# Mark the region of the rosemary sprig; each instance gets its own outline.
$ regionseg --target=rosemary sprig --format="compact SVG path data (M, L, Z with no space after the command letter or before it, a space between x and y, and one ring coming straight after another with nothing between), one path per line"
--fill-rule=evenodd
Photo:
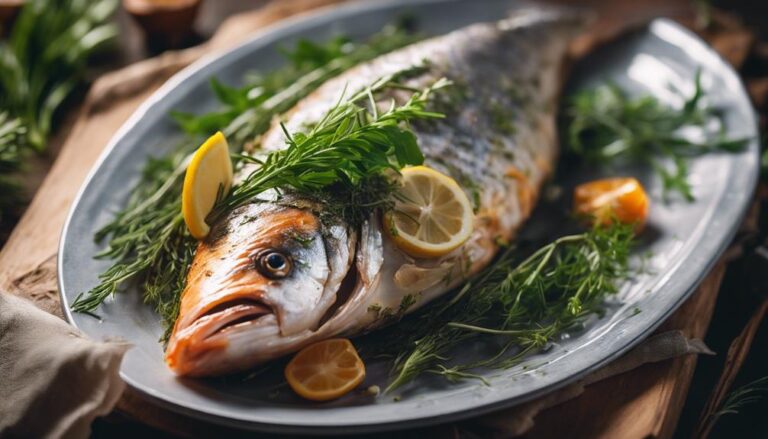
M404 385L423 373L434 373L454 380L472 376L469 370L480 367L509 367L518 363L526 355L543 348L563 332L574 328L588 316L600 312L605 297L618 291L619 284L629 276L629 253L635 239L631 226L615 224L607 228L596 228L581 234L562 237L542 247L520 262L515 263L515 250L509 249L493 264L459 290L442 306L436 306L427 313L393 327L383 339L398 340L398 346L375 348L374 352L398 352L394 364L394 378L386 390L391 391ZM450 354L468 340L482 336L490 337L501 346L490 355L464 365L450 361Z
M259 166L214 209L213 216L220 215L256 198L260 194L271 189L291 189L304 194L314 194L334 185L334 192L355 192L373 176L379 175L388 170L397 171L404 166L422 164L423 158L414 134L402 124L416 120L442 118L444 114L428 111L426 107L432 93L450 84L445 78L441 79L423 90L414 92L405 104L398 106L392 101L390 108L383 112L378 111L374 95L387 88L404 88L402 84L397 83L398 76L413 74L414 69L422 72L423 68L412 68L394 75L385 76L364 89L347 98L343 97L307 134L290 132L283 126L288 145L286 149L271 152L262 159L252 158ZM390 191L384 191L378 198L383 200L388 198ZM385 189L393 186L380 186ZM361 105L364 100L368 106Z
M759 401L762 397L764 393L768 393L768 376L764 376L740 387L732 391L724 402L722 408L714 414L713 424L719 418L724 415L731 414L737 414L742 407Z
M768 376L764 376L731 391L723 402L721 407L715 412L709 413L700 421L696 431L692 437L700 437L705 438L710 436L713 429L722 416L729 415L738 414L740 410L746 406L759 402L768 392Z
M117 292L126 282L135 281L143 294L144 301L154 307L161 317L166 329L165 340L177 317L181 291L184 286L187 270L197 243L189 234L180 218L182 185L186 158L198 144L201 136L206 136L223 127L236 153L241 151L245 143L266 131L273 117L285 111L328 79L354 65L413 42L417 38L399 28L388 26L365 43L345 43L342 50L331 49L339 44L339 38L325 45L300 42L297 50L288 53L291 63L270 73L250 78L247 87L236 89L219 84L217 94L223 108L204 115L174 114L190 137L168 156L149 160L128 204L95 237L97 241L109 240L107 249L98 257L114 261L112 266L100 276L100 283L91 290L78 296L72 305L73 310L81 312L93 312L104 300ZM313 49L323 52L323 56L311 54Z
M168 315L167 311L177 312L175 296L183 287L184 277L191 262L196 242L188 233L176 201L181 194L168 189L167 182L175 180L185 169L185 153L162 159L149 160L143 176L144 181L154 183L139 186L133 193L124 211L118 214L114 221L97 232L96 240L111 237L108 247L96 258L120 261L100 275L101 283L86 294L79 294L72 306L73 311L91 312L108 297L116 293L119 287L128 280L138 278L143 286L145 302L152 304L161 315Z
M591 162L604 163L619 159L652 166L661 177L666 197L673 192L677 192L689 201L695 199L688 178L688 158L716 151L740 152L747 144L750 139L730 139L726 137L725 126L716 109L702 104L704 93L701 84L701 76L699 71L695 78L695 91L689 98L676 91L685 100L682 108L674 108L664 104L651 95L632 98L618 86L610 83L577 93L571 99L565 112L569 120L567 128L568 147L573 154L580 156ZM704 140L693 140L684 131L693 131ZM671 166L662 162L665 158L671 161Z

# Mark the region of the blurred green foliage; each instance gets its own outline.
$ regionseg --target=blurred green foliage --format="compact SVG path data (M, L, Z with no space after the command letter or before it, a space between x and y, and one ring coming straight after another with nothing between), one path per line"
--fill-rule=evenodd
M52 131L57 110L85 79L88 62L97 51L108 46L117 37L117 27L109 21L118 4L117 0L28 0L24 5L11 29L7 40L0 42L0 222L10 210L15 210L22 201L19 185L14 182L12 175L22 169L25 160L30 154L42 152Z

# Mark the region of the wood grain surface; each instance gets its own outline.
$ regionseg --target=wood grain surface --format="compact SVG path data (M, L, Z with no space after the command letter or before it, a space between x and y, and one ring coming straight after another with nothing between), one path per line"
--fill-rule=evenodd
M575 437L604 438L670 438L674 432L678 417L683 407L698 356L690 355L663 362L644 365L633 371L588 386L580 397L543 412L537 417L535 426L526 436L532 438L562 438L564 432L573 432ZM726 261L720 261L693 295L659 330L681 329L689 337L703 339L710 322L720 285L725 271Z
M56 279L56 254L61 229L70 206L90 168L117 129L151 93L173 74L205 53L226 49L256 30L287 16L330 4L340 0L283 0L273 2L258 11L238 15L224 23L214 38L205 45L143 61L102 77L94 84L77 116L59 156L25 214L0 253L0 289L29 299L45 311L61 316ZM588 387L582 396L539 414L535 427L526 435L533 438L562 437L566 431L568 437L620 437L624 438L671 437L684 402L696 362L695 355L646 366ZM238 435L234 431L220 428L173 413L149 403L131 391L127 391L118 406L118 410L139 421L160 429L187 436ZM664 324L665 329L681 329L691 336L702 338L706 332L725 268L725 261L721 261L707 277L693 297ZM732 29L728 32L703 34L737 67L744 61L753 41L749 31ZM628 11L615 7L613 11L604 12L603 25L598 25L603 36L619 29ZM635 21L662 14L669 15L674 2L643 3L642 14L633 15ZM419 436L425 432L438 437L453 436L469 425L449 426L411 433Z

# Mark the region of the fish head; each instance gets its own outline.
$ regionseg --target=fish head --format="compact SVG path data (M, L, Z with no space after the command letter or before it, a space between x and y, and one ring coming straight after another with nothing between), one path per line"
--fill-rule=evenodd
M182 295L179 315L170 338L166 353L166 363L179 375L213 375L222 371L241 370L251 365L283 354L281 347L291 340L304 337L316 330L337 300L337 294L352 265L354 242L348 227L341 223L329 224L322 221L312 206L295 207L263 202L239 207L213 226L208 237L200 243L187 277L187 283Z

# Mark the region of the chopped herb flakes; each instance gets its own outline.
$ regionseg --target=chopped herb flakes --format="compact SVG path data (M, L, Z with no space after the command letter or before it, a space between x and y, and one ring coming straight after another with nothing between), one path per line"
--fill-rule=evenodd
M514 118L511 110L505 107L501 104L497 102L492 102L487 109L489 111L491 119L495 127L500 133L511 136L517 132L514 124Z

